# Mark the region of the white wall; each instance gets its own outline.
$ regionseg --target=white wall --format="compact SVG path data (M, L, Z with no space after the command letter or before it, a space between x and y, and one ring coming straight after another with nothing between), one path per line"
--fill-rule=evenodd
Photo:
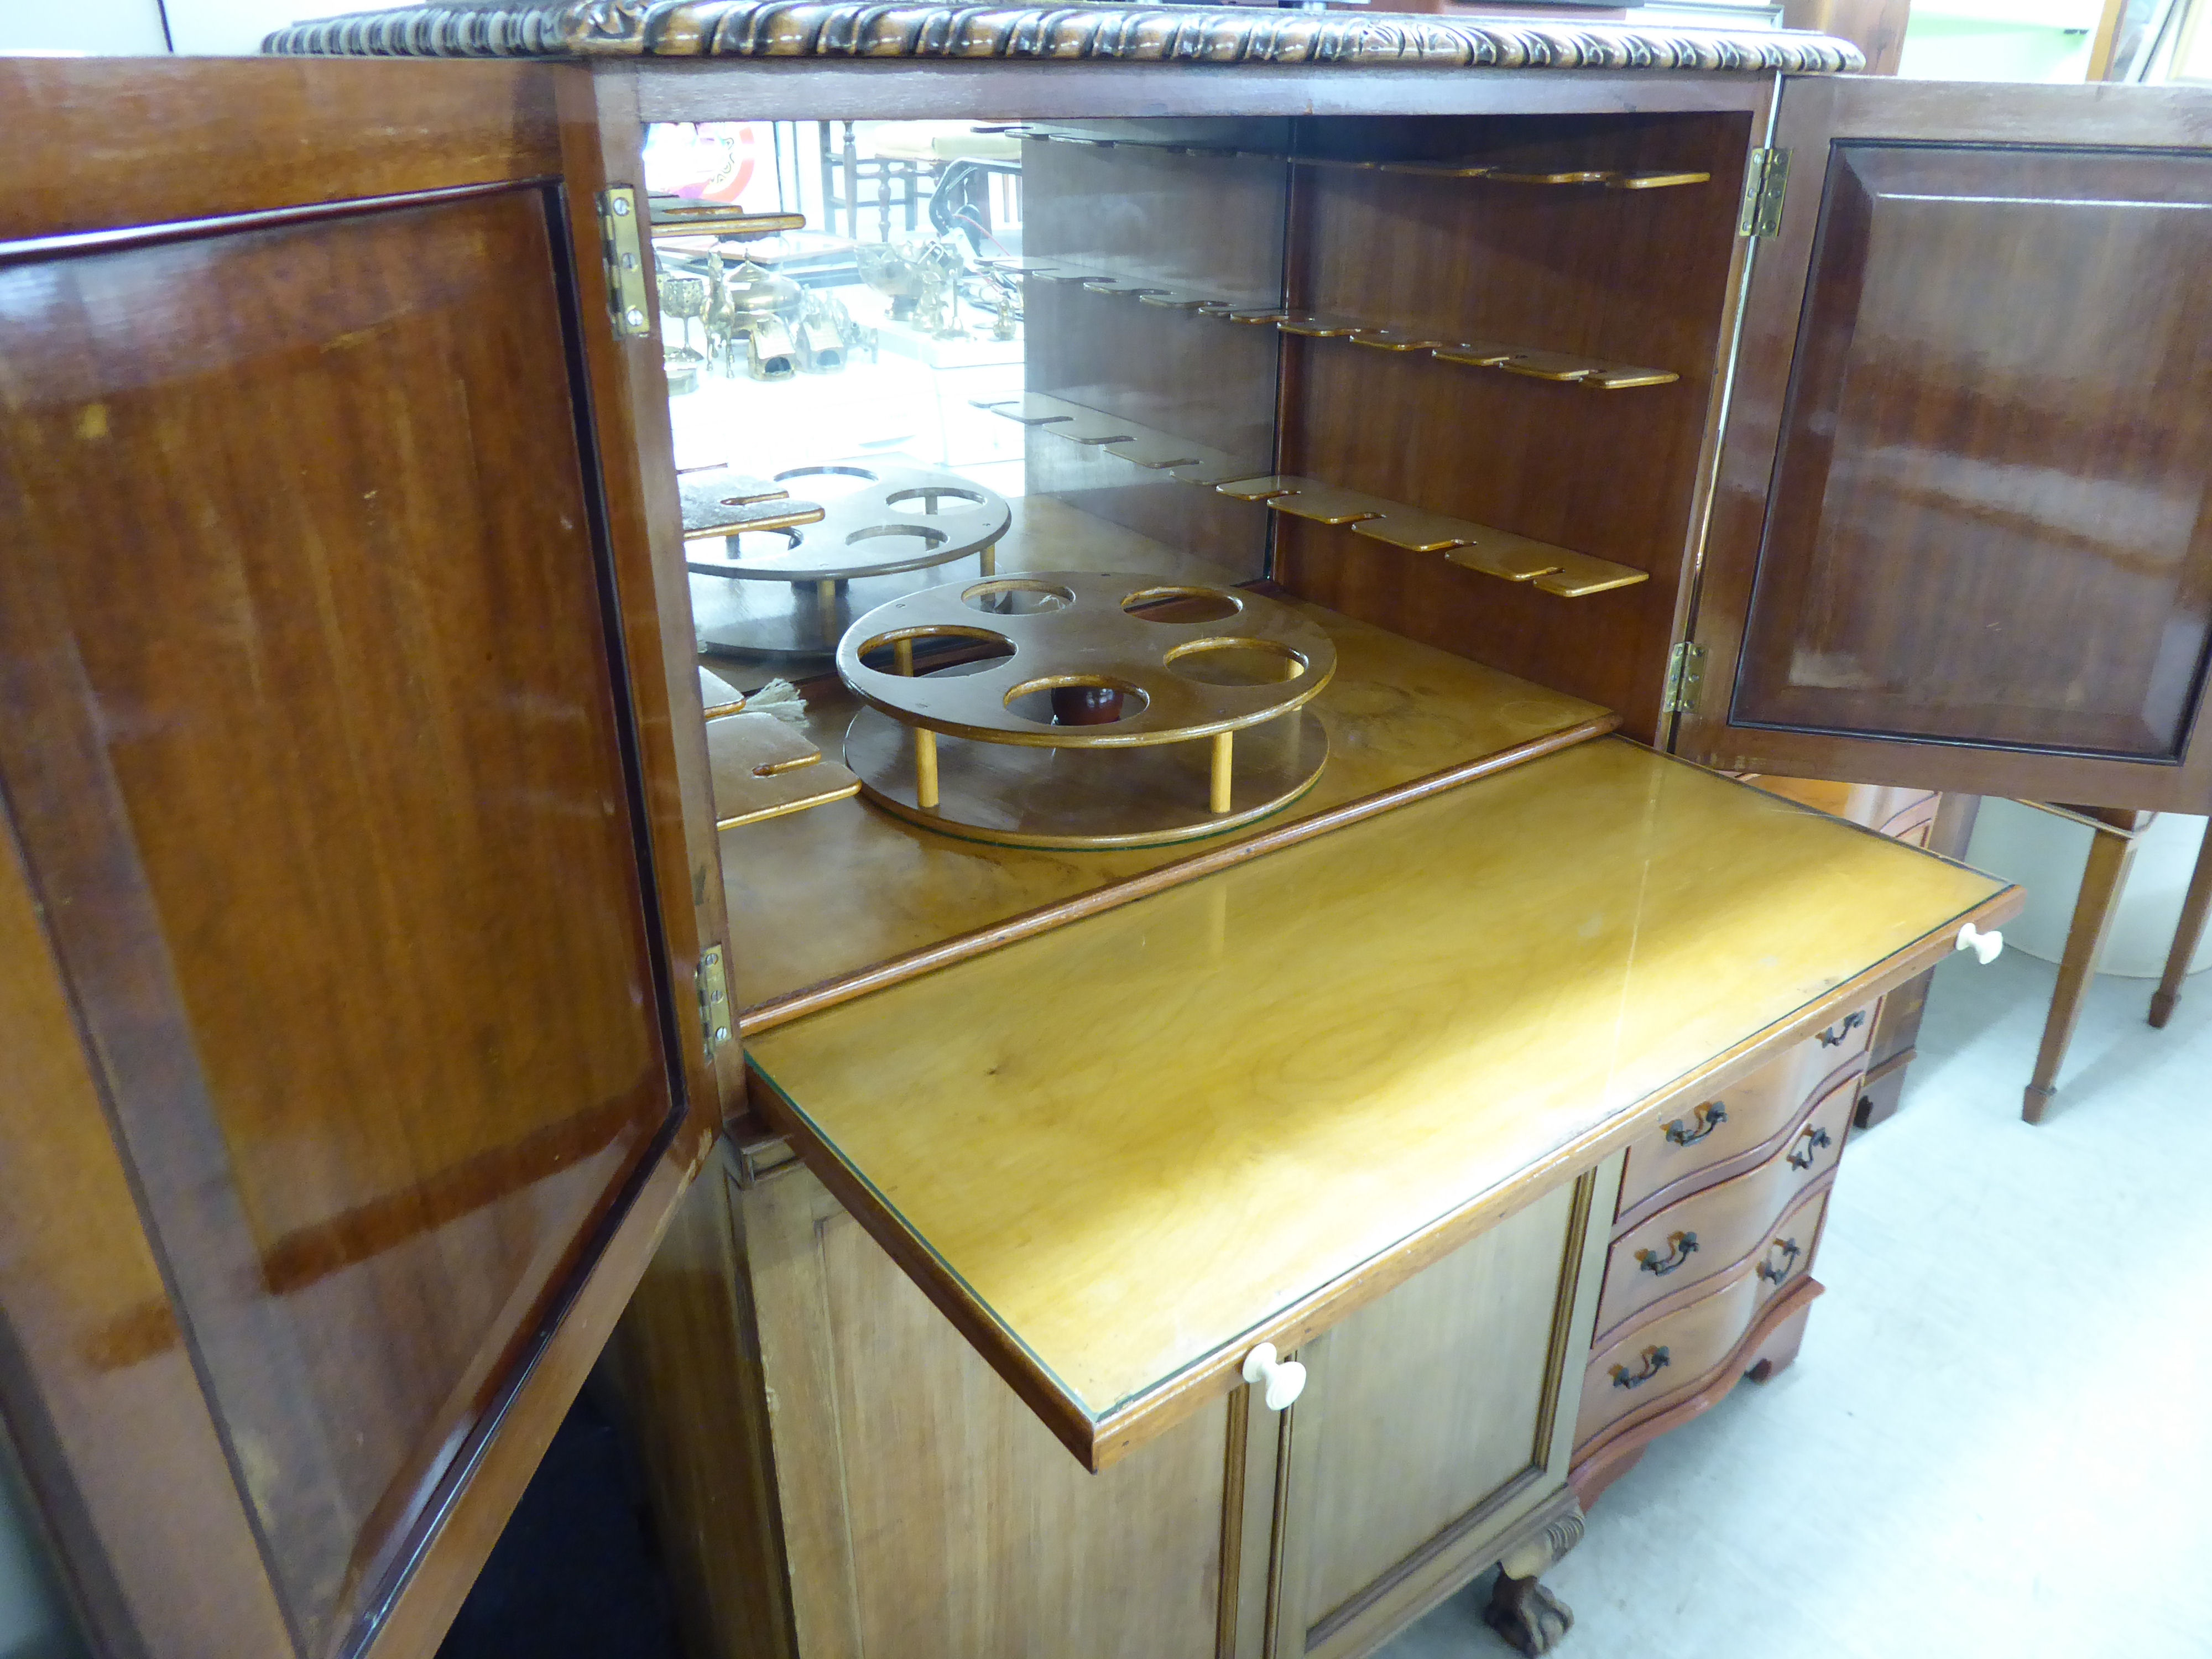
M287 24L352 11L384 8L385 0L346 0L345 3L317 3L317 0L163 0L174 52L185 55L247 55L258 52L260 41L270 32Z
M160 54L168 50L160 0L97 0L97 3L65 3L61 0L0 0L0 53L48 52L105 55Z
M1984 800L1966 862L2027 889L2024 914L2004 927L2008 944L2050 962L2061 958L2094 833L2084 825L2005 799ZM2138 839L2136 859L2096 971L2153 980L2162 975L2187 884L2204 834L2204 818L2162 814ZM2193 973L2212 966L2212 929L2209 929L2190 969Z
M195 55L252 55L268 32L291 22L377 7L380 0L342 0L339 3L307 0L99 0L78 4L64 0L0 0L0 52L52 52L100 55L151 55L173 52Z

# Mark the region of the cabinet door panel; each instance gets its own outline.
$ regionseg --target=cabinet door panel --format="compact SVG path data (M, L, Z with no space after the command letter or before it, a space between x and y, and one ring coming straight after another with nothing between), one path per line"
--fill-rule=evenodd
M73 1576L121 1577L103 1639L166 1653L190 1603L273 1604L302 1656L428 1648L460 1594L520 1481L591 1358L590 1325L616 1307L713 1127L713 1089L668 957L696 953L689 904L663 914L687 855L668 775L652 574L613 528L588 392L586 323L605 298L573 258L554 77L541 70L346 65L260 75L252 64L149 71L137 107L46 164L79 169L66 234L0 242L0 784L40 931L11 951L69 1016L94 1095L0 1103L107 1140L125 1180L103 1183L100 1228L143 1241L161 1288L118 1312L81 1296L0 1389L8 1412L42 1411L52 1427L27 1455L43 1507L95 1523L71 1542ZM211 216L182 224L114 178L148 122L214 106L276 155ZM234 1489L178 1492L112 1455L115 1386L57 1392L72 1352L83 1369L191 1382ZM41 130L68 131L113 77L100 66L0 70ZM166 1581L91 1502L133 1483L207 1582ZM505 110L506 138L462 181L419 143L474 101ZM9 1316L67 1287L3 1237ZM0 184L8 229L33 231L38 203Z
M773 1415L775 1452L792 1580L796 1650L812 1659L1023 1659L1061 1653L1092 1659L1211 1659L1236 1609L1224 1607L1224 1505L1239 1489L1243 1447L1227 1407L1200 1413L1103 1474L1087 1473L812 1175L793 1169L739 1196L738 1206Z
M2212 155L2201 149L2212 97L2134 89L2130 106L2088 88L2030 88L2029 112L2000 122L1954 88L1851 83L1789 88L1782 125L1794 173L1782 238L1759 251L1698 637L1714 649L1702 708L1685 723L1681 747L1729 766L2197 811L2212 794L2212 743L2197 737L2212 638Z
M1565 1441L1601 1276L1603 1241L1617 1195L1620 1158L1589 1176L1556 1188L1300 1350L1310 1381L1291 1412L1276 1657L1360 1652L1490 1559L1484 1548L1564 1482Z
M27 483L9 544L7 690L25 719L0 738L0 766L156 1231L295 1620L319 1648L373 1516L435 1482L495 1363L538 1311L546 1283L667 1121L676 1096L660 1036L613 693L562 359L532 347L560 337L544 193L523 191L15 267L0 275L0 306L21 331L7 351L9 468Z

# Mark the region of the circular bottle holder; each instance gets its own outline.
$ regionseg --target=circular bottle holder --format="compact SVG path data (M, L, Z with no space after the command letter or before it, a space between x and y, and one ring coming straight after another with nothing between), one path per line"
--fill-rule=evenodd
M763 531L735 526L728 538L688 540L686 556L700 645L707 652L780 658L828 656L853 617L908 588L930 584L933 568L962 558L978 557L982 574L990 574L996 545L1012 523L1006 500L982 486L943 470L841 464L783 472L774 480L795 495L823 495L823 516L816 522Z
M867 705L848 730L844 758L872 801L898 816L953 833L1015 845L1102 848L1168 842L1217 833L1279 809L1312 785L1328 758L1327 732L1304 706L1328 684L1336 659L1328 635L1289 605L1244 591L1162 582L1147 576L1042 571L937 586L876 608L848 628L836 651L840 677ZM954 653L960 659L913 673L916 649Z

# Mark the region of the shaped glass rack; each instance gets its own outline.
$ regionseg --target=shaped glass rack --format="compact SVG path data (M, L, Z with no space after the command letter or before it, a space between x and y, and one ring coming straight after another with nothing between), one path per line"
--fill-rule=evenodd
M1237 499L1264 502L1271 510L1352 530L1354 533L1416 551L1443 551L1449 562L1510 581L1532 583L1539 590L1562 597L1577 598L1644 582L1649 573L1510 532L1295 476L1267 475L1218 484L1219 492Z
M1273 510L1338 526L1412 551L1443 552L1449 562L1561 597L1579 598L1646 581L1648 572L1508 532L1304 477L1255 474L1224 453L1045 394L1028 393L1017 399L975 399L975 406L1156 470L1181 482L1211 487L1237 499L1264 503Z
M1243 325L1268 326L1303 337L1345 339L1358 346L1401 353L1425 352L1443 362L1605 391L1671 384L1680 378L1675 372L1496 342L1453 339L1446 332L1417 331L1347 316L1248 303L1197 293L1125 275L1100 272L1047 258L1026 257L981 261L992 269L1041 281L1078 285L1089 291L1190 312Z

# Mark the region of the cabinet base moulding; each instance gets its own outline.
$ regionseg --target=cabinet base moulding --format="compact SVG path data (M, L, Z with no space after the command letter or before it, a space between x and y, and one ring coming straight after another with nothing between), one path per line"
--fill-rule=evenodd
M1614 1481L1632 1468L1652 1442L1717 1405L1744 1376L1764 1383L1794 1361L1802 1338L1807 1314L1825 1287L1814 1279L1802 1278L1763 1309L1743 1338L1705 1385L1660 1413L1627 1424L1579 1449L1570 1474L1570 1484L1583 1509L1588 1510Z

